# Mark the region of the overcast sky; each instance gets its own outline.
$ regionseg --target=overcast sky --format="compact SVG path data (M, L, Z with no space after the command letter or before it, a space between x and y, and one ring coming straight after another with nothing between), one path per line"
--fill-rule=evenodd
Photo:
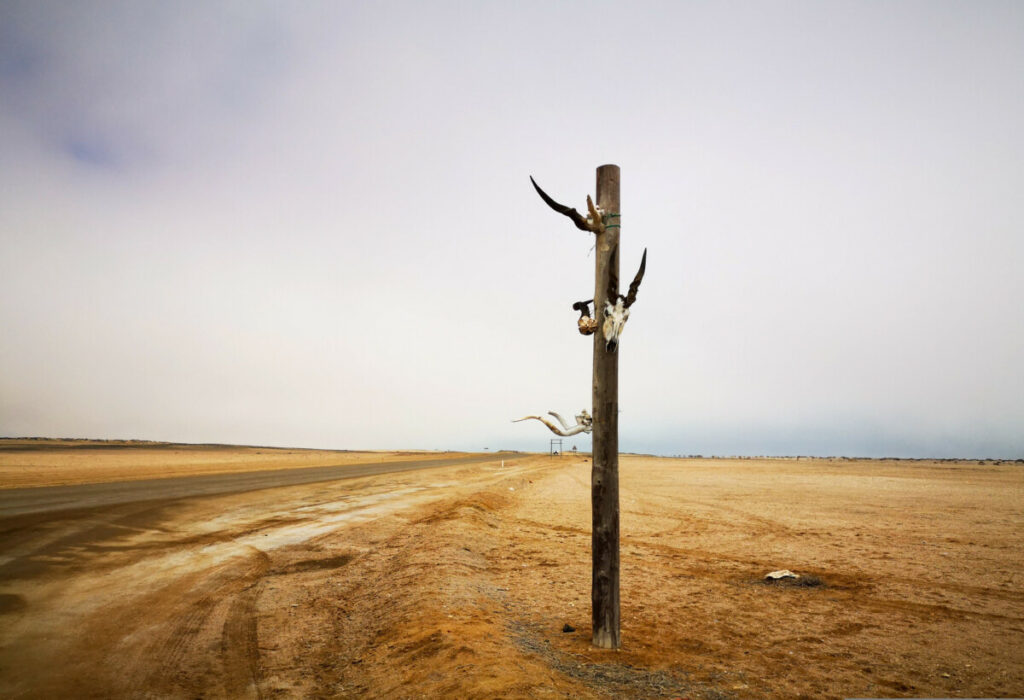
M1024 457L1024 2L937 2L53 2L0 0L0 435L127 438L341 448L546 449L550 434L538 422L511 423L525 414L590 408L591 339L578 336L572 302L593 296L592 238L546 208L529 185L531 173L554 198L581 209L601 163L622 166L622 276L630 278L648 247L647 274L620 344L621 449L670 454L812 454ZM589 450L589 437L565 442Z

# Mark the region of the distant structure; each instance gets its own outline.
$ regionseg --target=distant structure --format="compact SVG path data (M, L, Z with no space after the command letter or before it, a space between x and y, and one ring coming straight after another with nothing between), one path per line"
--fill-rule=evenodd
M562 444L563 442L561 438L552 438L550 441L550 445L549 456L560 456L562 449Z

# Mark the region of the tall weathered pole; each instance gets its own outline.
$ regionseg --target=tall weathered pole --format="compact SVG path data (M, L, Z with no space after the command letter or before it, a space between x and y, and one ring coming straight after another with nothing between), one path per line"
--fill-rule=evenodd
M618 352L608 352L602 332L594 333L593 371L592 512L592 642L597 647L614 649L620 647L620 599L618 438ZM596 236L596 268L594 302L597 328L602 329L609 292L610 277L618 278L619 255L613 255L620 239L620 166L608 164L597 168L596 205L604 213L605 227Z
M596 206L588 195L586 217L573 208L560 204L544 192L531 177L534 188L545 203L555 211L571 219L576 228L596 235L595 291L593 299L574 303L572 309L581 313L576 325L583 336L594 334L593 356L592 417L584 410L577 417L577 425L571 428L557 413L548 412L561 423L563 430L542 416L528 416L520 420L537 419L559 436L593 431L592 466L592 642L597 647L614 649L620 646L618 421L618 352L619 338L645 274L647 253L645 248L639 268L625 296L619 293L620 189L620 168L610 164L597 168ZM595 312L593 318L588 314L591 302Z

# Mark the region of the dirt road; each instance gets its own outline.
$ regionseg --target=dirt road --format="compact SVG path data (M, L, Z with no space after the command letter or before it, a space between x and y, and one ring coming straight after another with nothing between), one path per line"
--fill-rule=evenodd
M1024 697L1024 468L1010 464L813 460L670 460L623 455L621 465L623 649L615 652L590 648L589 464L582 458L519 455L502 462L474 462L344 480L166 501L147 501L5 518L0 546L0 697L362 697L703 698ZM803 575L796 585L767 585L763 573L783 567Z
M159 500L168 500L242 492L420 469L425 469L469 463L483 464L512 458L513 453L495 453L487 456L462 456L431 459L405 460L388 459L327 466L280 469L251 472L211 474L192 476L41 487L0 489L0 519L30 513L43 513L68 509L88 510L120 504Z
M256 646L256 583L274 580L273 556L298 545L304 550L319 537L355 523L385 519L451 493L463 480L479 485L523 470L523 466L499 466L513 454L384 461L347 465L0 491L0 662L0 697L257 696L256 667L260 654ZM323 570L339 564L344 557L286 564L285 571Z

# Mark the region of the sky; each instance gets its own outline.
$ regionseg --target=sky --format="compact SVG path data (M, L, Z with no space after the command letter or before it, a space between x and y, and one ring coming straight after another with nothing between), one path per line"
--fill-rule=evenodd
M628 282L647 248L647 272L620 343L620 449L659 454L1024 458L1024 4L1017 2L221 2L0 0L0 435L142 439L352 449L548 449L549 432L523 415L589 409L592 341L577 334L572 302L593 296L593 238L544 206L529 184L531 175L557 200L583 210L600 164L621 166L621 274ZM590 438L576 435L563 445L589 451Z

